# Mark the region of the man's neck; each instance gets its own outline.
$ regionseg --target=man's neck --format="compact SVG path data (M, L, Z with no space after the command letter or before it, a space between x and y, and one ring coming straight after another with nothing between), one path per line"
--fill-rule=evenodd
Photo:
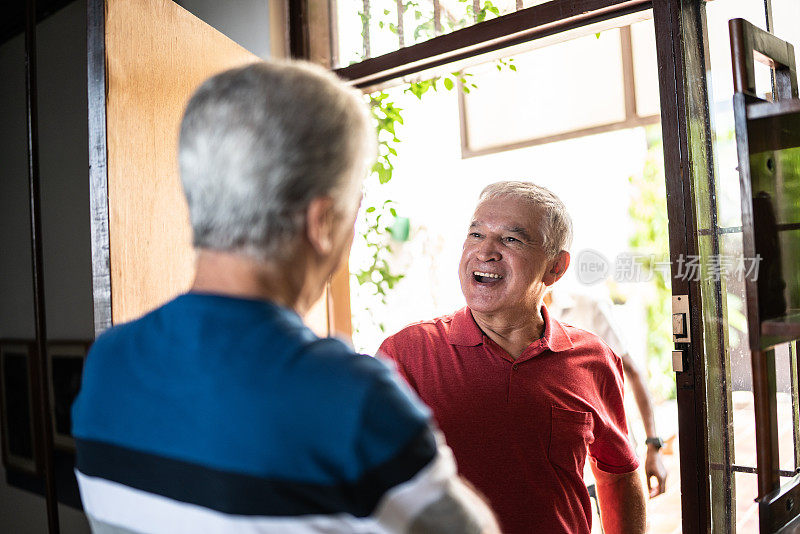
M195 292L208 293L255 299L268 300L292 309L303 315L312 300L305 289L308 284L302 277L304 270L300 264L291 269L284 268L271 262L260 262L245 256L229 253L202 249L197 252L195 279L190 290Z
M544 320L541 313L541 302L539 302L535 309L521 312L508 313L486 314L472 311L472 316L482 331L510 355L512 359L516 360L530 344L543 336L545 327Z

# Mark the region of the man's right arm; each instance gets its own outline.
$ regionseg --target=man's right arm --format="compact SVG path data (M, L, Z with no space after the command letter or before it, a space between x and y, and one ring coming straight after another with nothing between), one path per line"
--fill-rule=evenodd
M638 471L616 474L605 472L592 461L591 466L595 478L601 514L601 519L604 532L608 534L643 534L646 529L646 506L642 484Z
M412 522L408 530L409 534L461 533L468 534L500 534L500 529L489 507L471 486L464 479L453 478L441 498L428 505Z
M387 373L373 388L366 403L362 421L362 433L359 446L361 458L378 458L378 450L387 446L397 451L387 459L380 460L379 468L370 470L374 481L386 489L373 515L383 527L390 532L421 534L501 533L492 511L476 491L458 476L453 455L440 432L433 425L428 410L405 383Z
M391 532L401 532L412 534L500 534L500 530L493 513L484 500L469 483L457 476L452 454L439 434L436 439L438 445L436 456L431 462L410 480L388 491L378 508L376 515L379 523Z

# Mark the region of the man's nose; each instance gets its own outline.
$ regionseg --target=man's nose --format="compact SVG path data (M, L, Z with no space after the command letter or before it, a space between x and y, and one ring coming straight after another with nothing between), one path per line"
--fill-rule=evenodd
M481 261L497 261L503 258L496 243L490 239L484 239L479 246L478 255L478 259Z

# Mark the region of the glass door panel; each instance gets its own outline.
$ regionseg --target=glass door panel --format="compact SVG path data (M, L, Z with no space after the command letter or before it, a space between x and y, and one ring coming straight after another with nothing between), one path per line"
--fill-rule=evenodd
M759 506L753 501L759 493L756 469L758 456L756 415L759 399L754 399L750 339L748 335L748 284L766 276L758 258L745 254L747 248L742 229L743 223L733 102L733 81L728 20L737 17L745 18L761 29L782 29L790 35L777 35L787 40L800 29L800 3L775 0L716 0L705 4L705 59L708 73L709 145L705 155L708 160L708 174L695 173L693 197L695 205L701 273L697 282L702 294L706 383L706 410L711 519L711 531L716 532L755 532L759 527ZM776 350L773 376L776 380L777 450L781 475L793 475L797 466L797 383L796 361L787 345ZM754 71L756 95L765 100L773 100L772 70L757 62ZM800 273L792 250L780 265L787 277L794 278ZM786 241L784 248L794 246Z
M742 280L732 280L733 294L727 298L742 315L727 319L730 334L736 321L747 333L744 345L738 337L719 363L741 379L733 382L733 432L721 432L722 441L732 442L734 453L718 469L733 477L732 491L716 493L712 477L712 506L726 513L712 513L712 530L723 532L776 532L798 515L796 501L800 496L800 478L781 485L784 478L796 475L798 448L797 359L793 340L800 338L800 193L799 136L795 133L800 125L800 103L797 94L794 51L783 42L766 32L772 28L772 4L767 0L761 13L755 13L754 4L730 1L709 9L709 21L718 33L724 23L729 26L733 73L717 58L718 70L711 69L715 80L729 73L735 93L730 107L722 101L713 107L726 131L734 127L734 136L717 128L717 148L724 153L722 173L729 188L740 192L740 210L730 203L727 211L740 225L714 229L714 234L725 232L738 235L736 240L724 239L746 270ZM754 25L739 19L728 24L726 19L749 9L754 16ZM733 189L731 167L735 160L740 187ZM735 138L737 158L733 159L730 148ZM769 66L755 68L754 57ZM757 501L757 505L746 505L744 499ZM709 409L709 431L714 426Z

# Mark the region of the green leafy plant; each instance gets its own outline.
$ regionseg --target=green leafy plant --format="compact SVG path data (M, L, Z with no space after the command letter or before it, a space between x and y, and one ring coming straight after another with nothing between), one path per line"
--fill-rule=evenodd
M393 273L387 258L391 253L389 231L397 215L396 204L393 200L384 198L366 207L365 214L367 221L366 229L358 235L372 251L371 261L369 265L352 273L359 285L374 284L374 294L379 295L381 302L385 304L387 293L405 275ZM399 145L401 141L397 136L397 125L404 124L402 111L384 90L368 95L370 111L376 127L378 139L378 157L372 168L370 179L374 179L382 186L392 180ZM438 91L440 81L445 90L452 91L459 83L465 94L479 87L470 80L472 74L459 71L425 80L408 83L403 91L412 94L421 100L429 90ZM512 59L498 62L500 70L505 67L517 71Z
M385 305L388 292L403 278L404 274L394 272L389 262L392 252L390 233L393 221L397 217L396 202L391 199L385 199L380 202L369 205L364 210L365 225L358 235L361 244L367 247L370 252L370 258L368 264L353 271L351 275L360 286L367 288L371 294L377 296L381 303ZM389 98L389 94L383 91L368 95L369 108L376 128L378 141L378 157L372 168L368 180L374 180L379 185L387 184L392 179L395 167L394 162L398 154L397 147L400 141L396 134L396 126L403 123L402 110ZM380 322L376 322L377 327L382 331L386 327ZM373 317L372 309L367 309Z
M467 11L474 16L476 22L483 22L489 18L493 18L499 16L500 14L499 8L493 5L490 0L484 0L482 3L482 7L476 12L473 11L473 5L468 5ZM490 17L490 15L494 15L494 17ZM468 1L466 0L459 0L462 1Z
M403 124L402 109L398 108L395 103L389 100L389 95L382 91L369 96L370 111L376 125L378 141L378 157L371 171L377 176L380 184L386 184L391 180L394 169L393 158L397 156L396 144L401 142L396 135L396 124Z
M365 288L369 294L376 296L381 304L386 304L387 295L406 275L394 271L389 261L393 252L391 230L398 215L396 202L378 193L370 197L364 212L365 223L357 236L361 244L370 250L369 262L353 270L351 275L360 287ZM376 128L378 141L378 156L368 179L376 181L378 186L388 184L393 178L400 139L397 135L397 126L404 124L403 111L392 99L387 91L378 91L367 96L370 111ZM462 70L427 79L407 83L402 92L415 95L419 101L432 90L436 93L441 86L449 92L459 87L466 93L479 87L471 79L473 75ZM415 39L428 31L433 32L433 19L426 20L418 2L411 1L403 3L403 10L413 9L416 20L421 21L414 30ZM480 22L491 15L499 15L499 11L490 1L485 1L476 19ZM513 58L496 60L498 70L506 69L517 71ZM378 27L397 33L396 26L380 21ZM367 309L377 327L382 331L386 328L382 322L374 320L375 315L371 309ZM471 0L458 0L463 3L469 2L465 11L468 16L473 16ZM359 12L365 27L369 21L368 15ZM467 25L465 21L450 21L454 23ZM389 10L383 10L384 16L389 14Z
M394 201L387 198L380 207L370 206L365 211L365 216L367 220L367 230L362 236L366 242L366 246L374 250L369 266L354 274L359 285L370 284L374 287L375 294L379 295L384 304L388 292L406 275L393 272L389 263L389 257L393 251L390 243L384 238L391 233L392 226L397 214Z

